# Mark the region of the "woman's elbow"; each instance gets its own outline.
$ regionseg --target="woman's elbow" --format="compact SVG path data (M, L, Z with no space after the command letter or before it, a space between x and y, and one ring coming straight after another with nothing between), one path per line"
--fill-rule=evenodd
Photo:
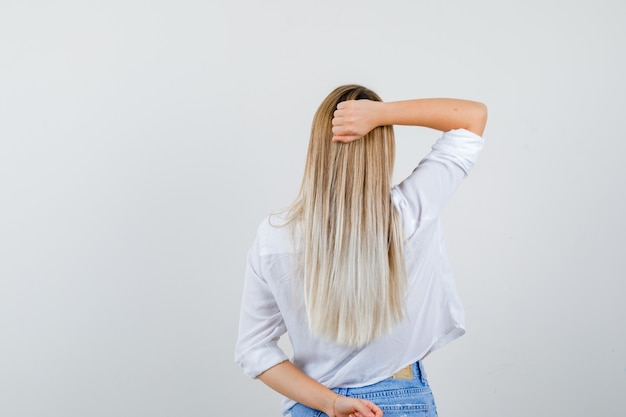
M482 137L487 121L488 115L488 111L487 106L483 103L479 102L475 102L475 104L473 107L470 123L466 129Z

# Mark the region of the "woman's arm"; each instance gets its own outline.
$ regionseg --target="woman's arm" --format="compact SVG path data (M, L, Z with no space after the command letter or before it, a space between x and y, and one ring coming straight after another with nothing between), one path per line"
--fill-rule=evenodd
M389 125L405 125L422 126L444 131L463 128L480 136L483 132L487 121L487 109L485 105L476 101L446 98L431 98L392 102L381 102L366 100L352 100L339 103L332 122L333 126L333 141L348 142L361 138L378 126Z
M262 373L258 378L267 385L276 391L302 404L325 413L330 417L382 417L382 410L370 401L341 396L309 377L288 361L284 361Z

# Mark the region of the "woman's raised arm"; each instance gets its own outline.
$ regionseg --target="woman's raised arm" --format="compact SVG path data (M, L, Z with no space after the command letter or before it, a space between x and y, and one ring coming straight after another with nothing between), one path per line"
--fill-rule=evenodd
M367 100L352 100L339 103L332 122L333 126L333 141L348 142L359 139L378 126L391 125L407 125L427 127L443 131L463 128L478 135L482 135L487 121L487 108L483 103L467 100L447 98L430 98L391 102L379 102Z

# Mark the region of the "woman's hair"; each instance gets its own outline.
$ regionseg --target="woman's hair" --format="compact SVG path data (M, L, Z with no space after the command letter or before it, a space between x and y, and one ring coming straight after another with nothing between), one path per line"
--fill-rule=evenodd
M326 97L314 116L304 175L299 195L288 211L288 223L293 227L299 252L299 267L304 279L305 302L308 320L313 333L344 345L361 346L387 331L402 318L404 311L404 293L406 278L401 220L391 200L391 182L395 152L395 140L392 126L377 127L361 139L348 143L332 142L332 120L337 104L343 101L365 99L382 101L375 93L364 87L356 85L345 85L337 88Z

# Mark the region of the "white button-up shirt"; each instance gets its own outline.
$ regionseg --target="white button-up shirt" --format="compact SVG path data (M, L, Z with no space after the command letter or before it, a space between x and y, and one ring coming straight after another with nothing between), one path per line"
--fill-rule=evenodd
M307 322L301 276L296 275L294 268L295 256L291 243L288 227L272 226L282 223L280 216L266 218L259 227L255 241L248 254L238 337L235 350L235 361L242 366L245 374L254 377L288 358L276 342L287 331L293 350L292 362L310 377L331 388L364 386L375 383L390 376L407 365L423 358L431 352L464 334L464 313L455 286L440 227L440 214L444 206L474 164L483 145L482 137L463 129L457 129L444 133L409 177L392 188L392 201L398 209L403 222L405 237L404 253L408 278L406 316L392 330L363 347L346 347L313 335ZM284 410L293 405L293 401L286 399L283 405Z

